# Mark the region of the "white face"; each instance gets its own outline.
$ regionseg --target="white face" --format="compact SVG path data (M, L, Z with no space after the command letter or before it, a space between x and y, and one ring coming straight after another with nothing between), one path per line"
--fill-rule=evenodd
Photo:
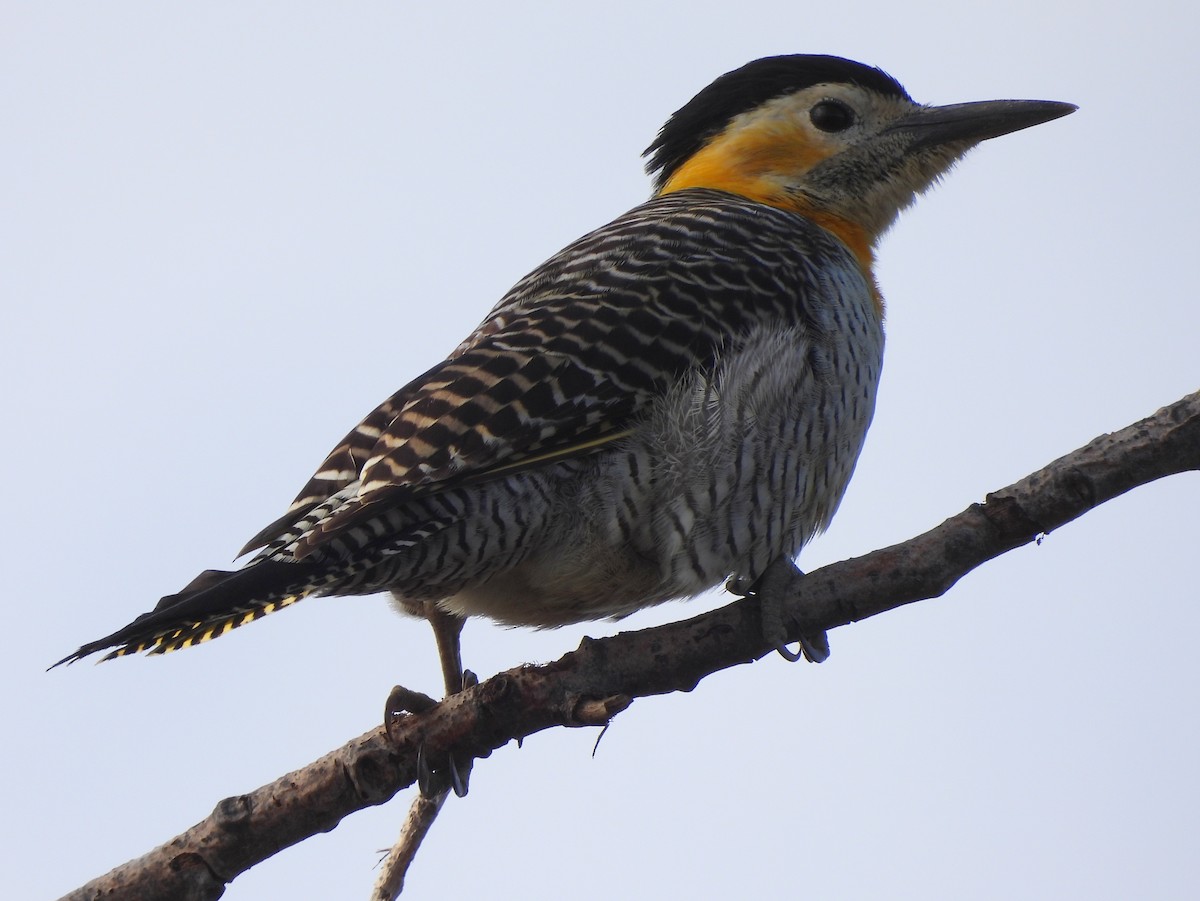
M770 101L755 109L735 117L727 128L727 133L747 129L776 129L802 133L818 161L833 156L879 134L889 125L918 109L917 105L904 99L884 96L850 84L820 84Z
M811 152L793 174L789 189L822 207L864 225L876 239L895 221L897 214L949 170L973 142L927 147L915 152L904 130L891 127L925 108L909 100L880 94L849 84L824 84L808 88L771 102L745 116L744 127L791 128L802 135Z

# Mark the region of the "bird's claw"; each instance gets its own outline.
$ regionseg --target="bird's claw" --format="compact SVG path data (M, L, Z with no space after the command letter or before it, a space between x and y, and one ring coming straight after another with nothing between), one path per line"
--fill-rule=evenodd
M436 706L437 701L425 694L412 690L400 685L395 685L391 691L385 703L385 713L384 720L385 726L398 716L404 714L417 714L426 712Z
M472 768L470 759L465 768L460 769L458 762L453 754L448 754L448 765L451 787L456 797L463 798L467 795L469 787L469 780Z
M730 576L725 583L725 590L731 594L740 597L747 597L754 593L756 580L751 579L744 576L735 574Z
M785 644L781 644L776 649L777 653L786 660L793 663L803 659L804 655L802 646L799 651L794 652Z
M423 797L432 798L443 792L448 786L458 798L464 798L469 792L469 780L472 769L473 760L468 758L464 767L453 753L446 753L445 769L434 769L423 741L417 748L416 777L418 789Z
M777 652L787 661L794 662L804 659L812 663L823 663L830 655L830 650L827 633L822 632L817 635L801 636L798 643L799 651L793 651L785 644L781 644L776 647Z
M429 763L424 742L418 745L416 765L416 779L419 791L422 797L429 798L436 796L437 792L435 788L434 777L434 771Z

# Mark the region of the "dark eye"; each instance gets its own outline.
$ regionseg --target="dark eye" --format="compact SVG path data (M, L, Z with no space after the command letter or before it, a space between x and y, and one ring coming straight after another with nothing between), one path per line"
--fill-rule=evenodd
M810 109L810 119L814 126L822 131L830 133L844 131L854 123L854 113L848 106L841 102L832 100L823 100Z

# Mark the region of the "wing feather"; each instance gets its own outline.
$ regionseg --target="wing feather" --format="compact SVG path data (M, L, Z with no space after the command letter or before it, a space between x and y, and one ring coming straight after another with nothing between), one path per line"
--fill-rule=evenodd
M690 368L712 368L725 341L767 316L794 318L800 301L794 250L782 237L795 237L796 220L776 229L761 229L762 216L792 217L784 211L752 209L742 200L710 191L689 191L658 198L572 244L516 285L448 359L408 384L369 415L332 451L286 515L256 536L249 549L288 535L293 524L338 492L355 485L356 491L306 532L294 550L298 558L372 510L421 492L513 471L527 465L595 451L627 433L640 413Z

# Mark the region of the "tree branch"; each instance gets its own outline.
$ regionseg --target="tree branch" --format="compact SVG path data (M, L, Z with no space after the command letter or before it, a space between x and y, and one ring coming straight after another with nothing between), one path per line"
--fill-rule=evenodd
M253 792L221 801L209 817L165 844L70 893L65 899L215 899L237 875L282 849L335 826L350 812L386 802L416 779L418 747L428 754L487 757L493 749L550 727L604 724L638 697L692 689L704 676L762 657L773 649L763 630L759 600L780 606L790 641L945 593L961 576L990 559L1033 540L1133 488L1171 474L1200 469L1200 391L1119 432L1104 435L911 540L803 575L774 567L758 594L689 620L597 640L585 638L577 650L548 665L516 667L449 698L427 712L397 717L316 761Z

